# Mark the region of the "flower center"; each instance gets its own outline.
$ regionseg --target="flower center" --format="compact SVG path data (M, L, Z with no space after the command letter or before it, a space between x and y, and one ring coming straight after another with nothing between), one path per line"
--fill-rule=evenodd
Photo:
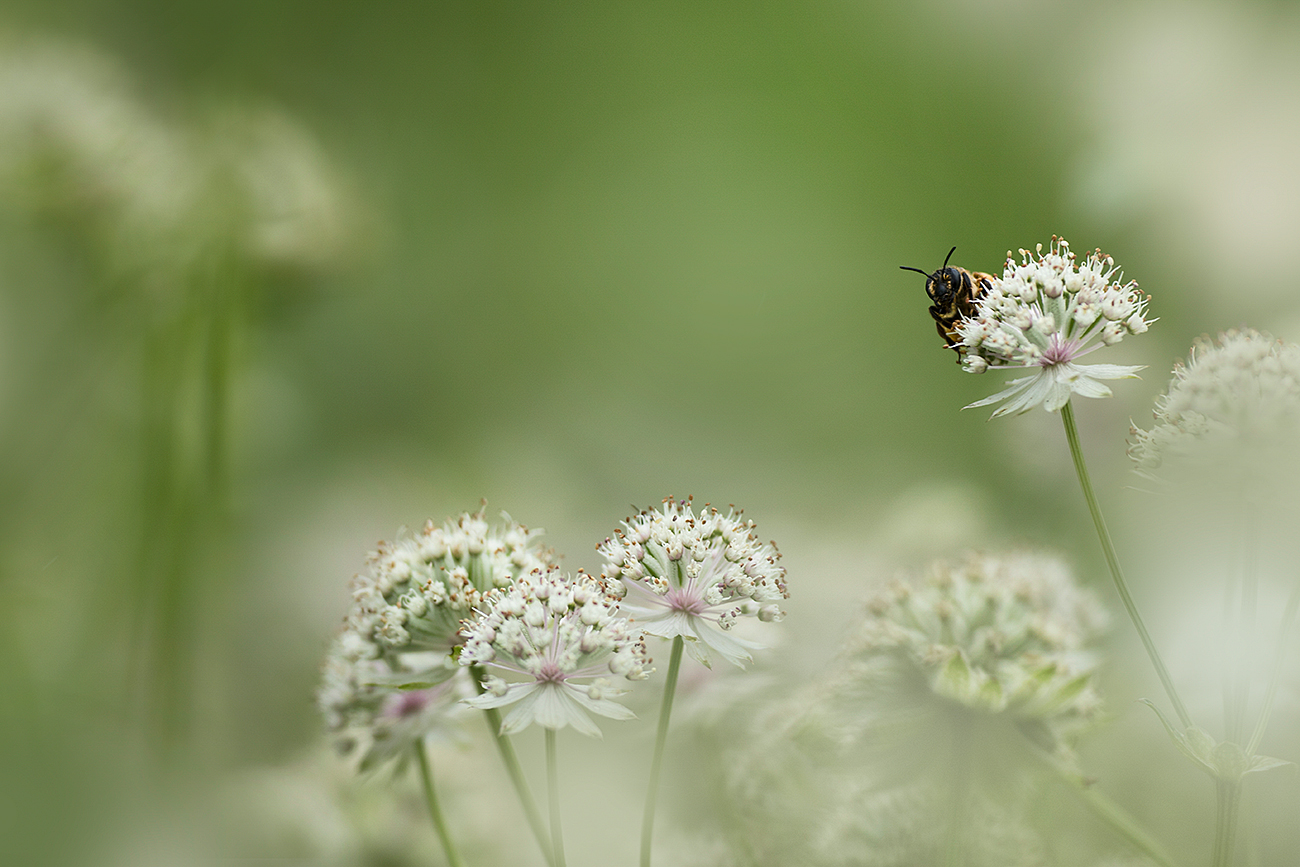
M682 612L694 616L701 616L705 611L707 606L704 601L694 589L683 587L671 587L664 597L664 602L670 610Z
M556 662L551 660L547 660L541 664L534 675L536 681L542 683L551 683L558 684L563 683L566 679L566 674Z
M1070 362L1077 357L1081 345L1080 341L1072 339L1063 339L1058 332L1051 335L1049 344L1040 357L1038 362L1040 366L1047 367Z

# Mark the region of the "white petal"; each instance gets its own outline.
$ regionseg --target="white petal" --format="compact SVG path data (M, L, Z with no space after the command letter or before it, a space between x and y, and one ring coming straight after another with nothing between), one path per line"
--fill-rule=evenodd
M566 684L566 694L568 698L580 704L588 710L605 717L617 720L635 719L636 715L627 707L615 701L608 699L595 699L588 695L585 687L578 684Z
M967 405L962 409L966 409L990 405L996 403L1013 396L1028 388L1030 383L1036 379L1037 375L1019 378L1009 381L1006 388L1002 391L983 399Z
M1084 376L1096 379L1108 379L1139 378L1136 372L1145 369L1146 365L1089 364L1072 366Z
M506 687L506 691L499 696L490 692L470 698L462 699L462 703L478 709L498 708L521 700L538 688L539 684L535 682L512 683Z
M1093 398L1101 398L1110 397L1113 393L1109 387L1088 376L1079 376L1072 385L1072 391L1082 397Z
M535 689L524 695L521 699L504 718L501 728L501 734L514 734L520 732L536 720L536 708L541 697L545 695L545 690Z
M742 668L753 659L748 651L762 649L764 645L731 634L711 624L696 620L694 631L700 640L733 664Z

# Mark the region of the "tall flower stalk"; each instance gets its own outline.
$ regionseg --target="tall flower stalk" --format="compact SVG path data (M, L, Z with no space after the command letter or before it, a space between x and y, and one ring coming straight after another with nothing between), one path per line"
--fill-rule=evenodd
M602 575L624 594L623 610L647 633L673 640L643 816L640 855L641 867L649 867L660 774L683 649L704 665L711 666L711 652L742 668L761 645L730 633L741 616L751 616L768 623L784 616L779 604L788 596L776 546L758 541L753 521L743 520L739 512L723 513L707 505L696 515L689 498L681 503L669 497L659 510L644 510L596 548L606 560Z

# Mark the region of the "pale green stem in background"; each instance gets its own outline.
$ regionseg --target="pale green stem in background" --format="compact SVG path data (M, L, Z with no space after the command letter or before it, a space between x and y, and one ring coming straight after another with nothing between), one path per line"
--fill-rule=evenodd
M1217 867L1232 867L1234 854L1239 810L1242 787L1241 778L1230 780L1218 780L1216 788L1216 827L1212 866Z
M463 864L452 842L435 792L431 768L423 739L416 739L415 750L419 766L429 814L446 856L449 867L462 867Z
M1094 494L1085 462L1071 403L1067 402L1060 410L1077 475L1100 541L1107 564L1118 592L1129 616L1140 637L1149 658L1184 729L1189 728L1193 725L1190 715L1177 693L1171 678L1147 630L1129 590L1123 574L1108 530Z
M964 867L966 852L966 831L969 821L971 789L970 782L973 758L971 744L971 726L973 721L967 714L959 713L953 718L953 737L950 763L952 778L952 787L943 864L947 867Z
M1256 533L1257 521L1253 509L1248 506L1241 509L1242 523L1240 560L1242 565L1238 600L1235 609L1235 615L1227 632L1230 656L1226 676L1230 681L1225 693L1226 740L1240 744L1244 737L1250 690L1258 589L1258 571L1256 567L1257 538ZM1225 607L1225 617L1232 617L1233 608L1231 604ZM1229 594L1233 594L1233 582L1229 581Z
M1296 586L1291 593L1284 611L1278 635L1270 678L1260 716L1246 750L1247 756L1254 756L1264 734L1271 712L1272 703L1278 686L1283 662L1286 639L1300 605L1300 586Z
M1161 867L1175 867L1175 863L1161 844L1127 812L1082 775L1065 767L1047 755L1038 753L1098 816L1139 851Z
M548 782L548 794L551 830L551 835L554 847L553 864L557 867L565 867L565 861L562 838L558 783L558 767L556 745L556 730L546 727L545 734L545 746Z
M518 758L508 737L501 732L502 721L497 708L484 709L485 718L497 746L504 765L513 785L530 827L548 865L555 867L552 851L552 846L547 834L544 822L527 786ZM472 665L470 670L480 695L485 691L482 682L484 673L480 666Z
M678 634L673 640L661 707L641 831L640 867L650 867L651 859L651 845L661 768L673 702L684 645L684 638Z

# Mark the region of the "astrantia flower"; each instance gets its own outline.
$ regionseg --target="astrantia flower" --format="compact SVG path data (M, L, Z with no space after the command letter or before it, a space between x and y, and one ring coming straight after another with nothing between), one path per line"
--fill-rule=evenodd
M1166 394L1157 399L1154 414L1156 424L1149 430L1131 428L1129 455L1141 473L1148 475L1172 457L1203 470L1215 469L1236 472L1254 466L1251 475L1275 475L1277 470L1293 465L1295 446L1300 429L1300 346L1277 340L1247 328L1221 334L1215 342L1204 336L1193 345L1186 363L1177 363Z
M1111 391L1101 380L1134 378L1142 366L1103 364L1080 364L1076 361L1103 346L1120 342L1126 334L1141 334L1150 325L1145 316L1148 299L1132 280L1124 284L1113 259L1096 250L1079 266L1065 239L1054 238L1046 255L1040 243L1033 255L1022 249L1019 264L1009 254L1002 278L977 299L977 314L958 323L963 369L978 374L991 369L1025 369L1032 374L1012 380L1004 390L965 408L990 405L1006 401L992 416L1021 413L1041 404L1048 411L1058 411L1074 395L1096 398L1110 396Z
M641 681L650 673L643 633L619 615L619 607L606 582L581 572L571 577L555 571L537 570L483 596L475 618L462 629L466 640L459 658L462 665L480 665L492 673L482 681L487 692L464 703L482 709L515 705L503 720L502 733L512 735L534 722L550 730L571 726L583 734L599 737L601 733L585 711L620 720L635 717L630 710L612 699L628 692L616 686L610 677ZM501 674L522 679L507 681Z
M360 770L367 770L385 761L405 755L416 741L429 736L455 736L454 713L460 693L460 685L451 679L427 689L396 690L376 684L393 675L388 661L361 656L362 647L351 634L345 633L333 643L327 656L317 702L340 753L361 753Z
M960 564L937 563L923 580L898 584L868 604L868 615L848 648L850 657L890 657L901 660L923 675L934 693L973 709L991 713L1007 713L1022 721L1036 721L1054 730L1063 722L1088 718L1100 705L1091 681L1095 662L1085 648L1105 623L1105 612L1091 595L1077 586L1061 563L1048 557L1025 554L1001 557L975 555Z
M451 679L459 670L450 652L463 640L458 634L463 619L470 616L486 591L512 583L521 573L548 566L553 554L537 546L538 533L509 520L503 527L490 527L480 513L464 514L440 527L429 520L418 534L391 542L381 542L365 573L354 577L352 587L353 602L327 657L317 701L329 727L345 748L359 740L378 745L403 740L391 734L398 728L407 733L429 727L455 698L427 691Z
M464 514L440 527L429 520L417 535L381 544L371 556L368 572L353 579L353 603L345 619L345 633L351 634L358 656L387 660L394 670L392 683L404 683L400 671L424 671L434 684L456 670L449 651L461 641L457 635L462 620L470 616L485 591L511 584L518 576L551 565L553 554L535 544L538 534L510 520L504 527L492 528L480 513Z
M780 556L773 544L759 542L753 521L743 520L738 512L722 513L707 506L696 516L688 500L680 503L669 498L660 510L647 510L624 522L617 534L596 547L607 562L602 573L627 591L622 610L648 633L667 638L684 636L688 651L707 666L711 649L732 663L743 666L760 645L729 633L740 616L754 616L763 621L775 621L784 616L779 604L788 597L784 570L778 563Z

